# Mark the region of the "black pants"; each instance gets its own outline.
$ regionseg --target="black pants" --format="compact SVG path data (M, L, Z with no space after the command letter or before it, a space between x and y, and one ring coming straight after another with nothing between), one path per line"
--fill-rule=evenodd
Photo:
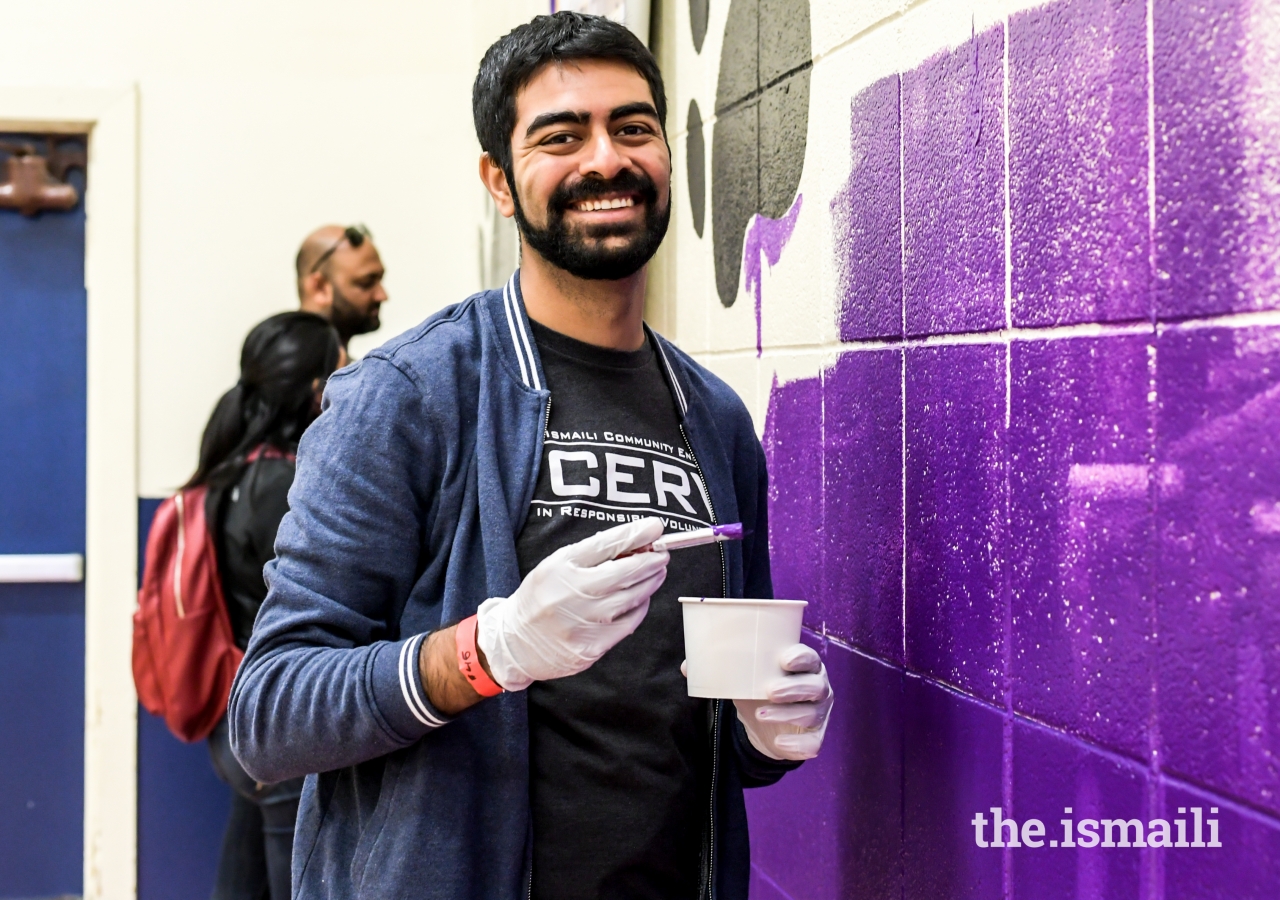
M245 772L231 752L225 718L209 737L209 749L215 773L233 789L231 812L224 836L212 900L289 900L291 891L291 862L294 831L303 779L299 778L275 784L265 785L257 782Z

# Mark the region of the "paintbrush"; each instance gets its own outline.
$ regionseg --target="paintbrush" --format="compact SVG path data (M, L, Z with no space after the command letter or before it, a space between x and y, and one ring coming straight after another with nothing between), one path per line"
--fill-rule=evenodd
M745 536L742 523L730 523L732 524L718 525L689 531L666 534L649 544L626 552L614 558L620 559L643 552L656 551L669 551L683 549L713 543L734 540L740 540Z

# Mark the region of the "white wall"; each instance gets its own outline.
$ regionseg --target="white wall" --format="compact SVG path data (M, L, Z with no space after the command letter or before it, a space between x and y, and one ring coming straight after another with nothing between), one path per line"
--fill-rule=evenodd
M139 97L140 491L146 497L169 493L194 467L200 432L217 397L236 379L239 346L249 327L268 314L296 306L292 261L302 236L321 223L367 222L389 268L382 330L353 344L359 354L477 289L480 204L469 91L479 56L495 37L548 5L530 0L453 3L371 0L358 4L328 0L232 0L211 6L150 0L44 3L0 0L5 52L0 55L0 86L72 87L137 85Z

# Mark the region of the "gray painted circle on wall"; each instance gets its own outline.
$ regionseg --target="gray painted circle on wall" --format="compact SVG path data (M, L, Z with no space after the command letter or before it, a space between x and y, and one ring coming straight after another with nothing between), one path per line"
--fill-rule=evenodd
M706 188L705 165L705 142L700 111L696 101L691 101L688 110L686 148L686 177L688 185L690 204L694 228L699 237L703 236L705 221L705 200Z
M794 201L803 169L806 146L812 60L809 0L734 0L729 10L721 53L711 156L711 193L713 245L718 295L725 306L731 306L736 299L742 261L743 238L753 215L758 213L776 219L786 215Z
M703 46L708 25L709 11L709 0L689 0L689 6L690 22L692 38L696 52L700 54Z

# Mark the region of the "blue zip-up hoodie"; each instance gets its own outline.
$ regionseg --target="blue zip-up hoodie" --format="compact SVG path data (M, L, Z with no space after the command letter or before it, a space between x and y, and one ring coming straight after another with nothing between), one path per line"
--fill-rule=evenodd
M432 706L420 677L417 654L426 635L472 614L486 598L511 595L521 582L515 546L535 490L549 398L515 274L505 288L474 295L384 345L329 380L322 414L301 439L289 511L277 532L276 559L265 568L269 590L234 685L228 713L232 745L249 774L267 783L307 774L292 856L295 898L416 898L521 900L529 889L531 849L527 707L524 692L504 693L450 718ZM701 467L717 521L745 523L747 536L741 543L721 544L726 595L771 597L766 518L767 479L763 452L744 404L728 386L650 330L691 450ZM752 748L730 702L714 701L707 734L715 749L713 801L705 824L702 895L727 900L746 900L750 860L742 788L770 784L798 764L771 760Z

